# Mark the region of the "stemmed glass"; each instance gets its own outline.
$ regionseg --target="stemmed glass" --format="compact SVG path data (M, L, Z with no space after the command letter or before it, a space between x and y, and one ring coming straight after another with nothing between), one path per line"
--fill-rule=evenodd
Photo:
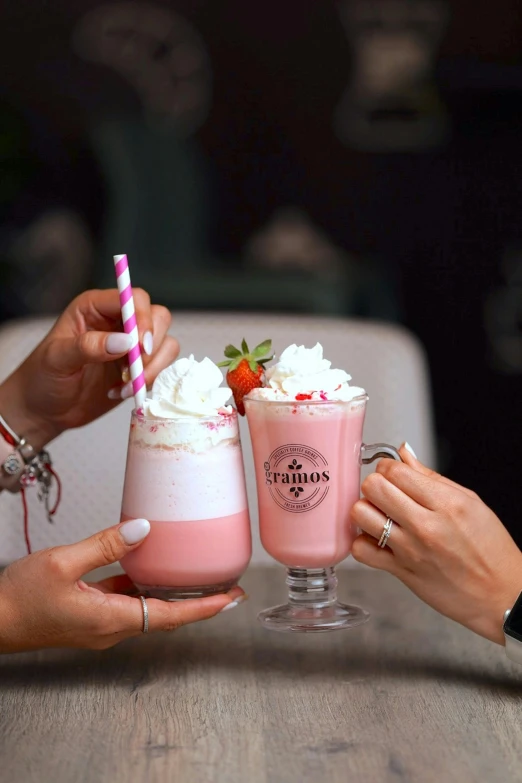
M368 395L363 394L349 401L297 401L285 402L245 398L245 406L253 449L258 499L260 535L263 546L268 553L287 568L288 603L262 611L257 618L268 629L290 632L322 632L355 627L365 622L370 615L363 608L338 602L335 567L349 555L356 532L350 522L350 510L360 496L361 466L382 457L401 460L397 450L388 444L367 445L361 442Z

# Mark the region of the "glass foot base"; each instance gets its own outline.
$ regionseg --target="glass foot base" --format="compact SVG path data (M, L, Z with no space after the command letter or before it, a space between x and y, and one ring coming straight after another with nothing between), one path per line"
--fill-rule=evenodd
M198 586L156 586L136 584L137 592L147 598L155 598L166 601L176 601L194 598L200 598L227 592L238 584L238 579L236 578L219 584Z
M258 621L266 628L273 631L286 632L319 633L354 628L366 622L369 618L369 613L357 606L343 604L339 602L336 602L322 606L285 604L262 611L258 616Z

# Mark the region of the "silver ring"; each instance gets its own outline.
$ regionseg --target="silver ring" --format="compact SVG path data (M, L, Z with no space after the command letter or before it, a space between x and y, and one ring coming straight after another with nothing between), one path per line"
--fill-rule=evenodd
M141 601L142 605L143 613L143 626L142 631L145 635L149 630L149 615L148 608L146 600L144 596L140 595L139 597Z
M390 517L387 517L385 522L381 536L378 542L378 548L385 548L389 539L392 527L394 523Z

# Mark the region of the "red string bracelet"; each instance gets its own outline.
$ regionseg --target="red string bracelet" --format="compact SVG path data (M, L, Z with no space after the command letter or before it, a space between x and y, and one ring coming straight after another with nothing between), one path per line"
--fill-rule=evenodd
M23 514L23 526L25 542L28 554L32 553L29 530L29 513L26 494L26 489L38 483L38 481L32 474L26 477L22 475L20 482L20 492L22 500ZM62 489L61 480L49 461L44 461L45 468L56 482L57 490L56 499L53 506L49 508L47 496L45 499L46 509L49 522L52 522L52 518L56 513L61 500ZM16 442L8 430L0 423L0 434L5 441L10 445L16 447ZM39 499L44 499L42 492Z

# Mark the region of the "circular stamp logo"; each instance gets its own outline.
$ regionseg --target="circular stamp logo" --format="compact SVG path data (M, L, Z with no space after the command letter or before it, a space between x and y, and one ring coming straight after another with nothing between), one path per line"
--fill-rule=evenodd
M328 494L331 478L328 463L324 456L314 448L301 444L287 444L274 450L264 463L265 477L265 484L274 502L281 508L292 513L303 513L311 510L319 506Z

